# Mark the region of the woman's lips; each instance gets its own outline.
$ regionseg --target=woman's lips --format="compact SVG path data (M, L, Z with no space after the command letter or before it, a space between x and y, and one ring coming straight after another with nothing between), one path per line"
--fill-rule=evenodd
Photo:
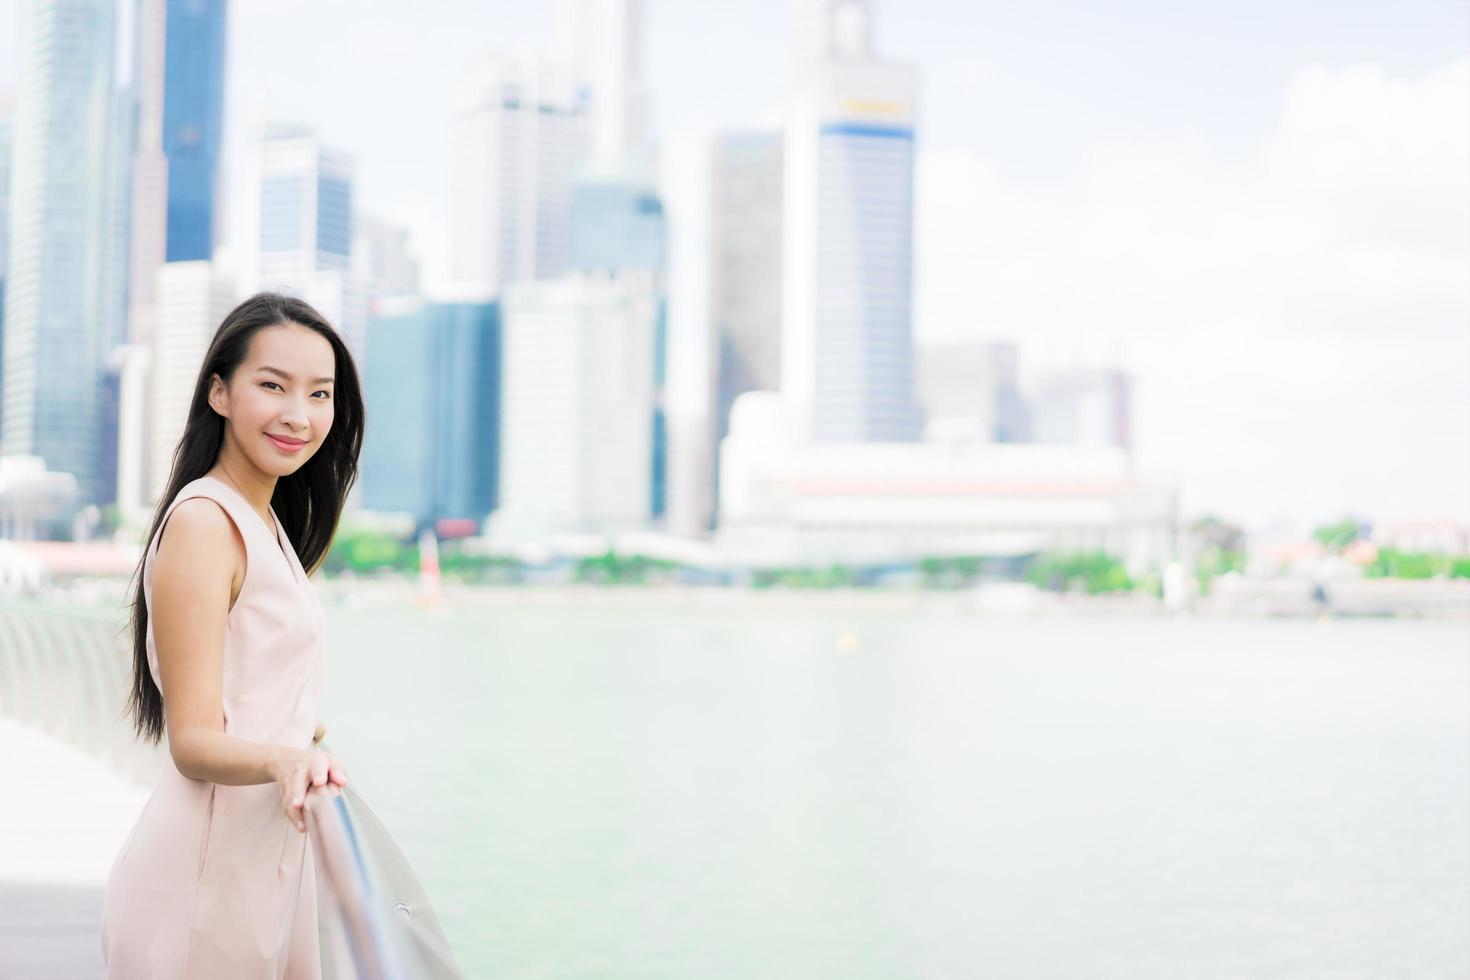
M291 441L268 434L267 436L277 449L286 454L294 454L300 451L306 445L306 441Z

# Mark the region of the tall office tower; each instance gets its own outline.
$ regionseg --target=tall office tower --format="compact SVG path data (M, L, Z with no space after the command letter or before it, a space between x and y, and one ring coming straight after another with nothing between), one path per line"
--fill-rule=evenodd
M218 202L219 155L223 138L223 83L225 56L226 0L169 0L166 26L162 134L164 152L168 162L167 199L167 262L211 259L219 231Z
M351 251L353 240L353 166L348 154L323 145L313 130L299 126L269 125L265 132L261 157L260 254L260 288L292 293L307 301L339 329L358 358L363 355L366 324L366 294L351 272Z
M323 145L314 131L305 127L271 124L265 130L261 156L260 235L260 277L262 284L286 285L316 270L348 270L350 263L353 226L353 171L349 155Z
M782 395L796 432L806 440L829 443L910 441L917 438L923 418L914 398L913 345L911 336L915 71L910 66L878 61L871 53L868 38L868 4L863 0L800 0L798 52L785 134L782 306Z
M781 384L782 236L783 152L780 131L751 131L720 134L712 146L710 193L710 313L714 328L715 446L728 434L729 413L735 397L749 390L778 390Z
M481 294L429 301L407 296L383 298L369 323L364 382L367 415L375 421L367 428L363 450L363 506L372 510L411 513L420 528L433 528L442 536L472 535L496 506L500 394L500 308L491 296Z
M516 284L507 288L503 298L503 354L501 432L500 505L490 522L496 536L535 536L560 532L609 532L649 527L653 497L653 431L657 366L653 357L661 318L660 294L654 274L631 273L574 275L553 282Z
M111 243L114 183L107 170L115 155L116 98L114 85L115 5L109 0L26 0L21 6L19 51L21 59L11 161L9 250L5 305L3 433L0 437L0 453L43 456L48 469L74 474L82 502L105 502L111 489L103 486L100 470L101 403L99 393L107 326L102 317L113 304L104 291L119 278L108 269L115 256Z
M418 292L420 281L420 262L409 243L409 230L377 215L360 213L354 219L354 239L352 249L352 277L361 285L370 305L383 297L411 295Z
M646 277L658 295L657 327L647 354L653 364L654 398L652 414L650 512L655 519L665 514L668 488L669 444L666 397L668 346L666 308L664 292L667 230L662 203L651 178L640 176L632 153L610 174L596 170L574 183L571 263L576 273L600 273L617 276L629 273ZM604 301L596 292L586 294L596 304Z
M151 376L151 345L126 344L113 348L109 356L109 370L116 376L116 504L125 522L141 526L147 521L153 497L152 480L147 452L153 421L149 415Z
M642 77L642 0L559 0L556 12L556 61L572 70L577 86L587 94L591 128L589 150L593 160L614 161L643 142L645 133L645 98Z
M10 120L0 120L0 352L4 351L4 332L5 294L9 216L9 192L12 128ZM3 390L4 372L0 369L0 416L3 416Z
M95 297L95 318L100 325L99 334L102 340L100 355L104 366L109 362L112 349L128 341L128 300L130 273L130 241L132 168L136 135L136 94L130 85L114 90L111 102L107 146L102 177L106 185L102 193L98 226L99 231L100 285Z
M1031 387L1032 441L1040 443L1132 449L1131 398L1131 379L1125 371L1110 368L1074 367L1049 370L1039 373Z
M499 57L482 64L460 86L451 110L451 276L458 282L494 291L505 283L559 277L569 266L572 178L588 154L588 118L572 73L534 57Z
M164 263L159 272L157 286L157 321L152 344L152 397L148 412L150 419L149 499L156 500L166 489L176 447L185 427L198 373L216 330L237 300L236 284L210 261ZM132 411L125 392L119 414L124 422Z
M653 342L647 353L653 363L649 516L661 521L667 509L670 444L667 398L668 337L666 307L667 222L657 183L657 159L644 128L644 94L642 82L642 0L561 0L559 58L573 70L587 104L591 131L589 159L575 178L573 188L570 267L577 273L647 273L659 298ZM595 294L588 294L595 304L603 301Z
M133 163L131 225L133 263L130 278L129 340L146 343L152 329L158 269L164 262L210 260L219 231L219 161L223 135L223 88L227 7L225 0L138 0L135 33L134 75L137 92L137 140Z
M607 271L641 270L662 273L666 265L666 223L662 202L652 178L633 176L629 173L605 176L594 173L575 181L573 192L573 213L570 266L577 271Z

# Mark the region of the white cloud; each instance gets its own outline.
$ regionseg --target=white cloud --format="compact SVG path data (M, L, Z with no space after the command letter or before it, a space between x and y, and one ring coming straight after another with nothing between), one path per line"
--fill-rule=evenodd
M1275 127L1248 153L1229 158L1195 132L1093 146L1067 177L1036 184L1004 179L976 153L944 152L921 156L918 189L916 329L922 338L981 335L1015 338L1027 352L1072 347L1097 357L1125 350L1138 382L1136 422L1141 462L1182 473L1188 507L1218 509L1257 522L1285 512L1313 520L1351 509L1381 518L1442 514L1470 517L1470 63L1461 61L1416 79L1390 78L1378 67L1303 68L1287 86Z

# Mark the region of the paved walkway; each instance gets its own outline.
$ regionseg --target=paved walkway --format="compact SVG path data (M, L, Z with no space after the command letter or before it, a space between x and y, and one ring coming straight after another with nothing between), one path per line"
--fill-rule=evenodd
M12 720L0 718L0 978L7 980L89 980L102 977L99 935L102 890L113 860L148 796L148 789L123 780L102 763L61 742Z

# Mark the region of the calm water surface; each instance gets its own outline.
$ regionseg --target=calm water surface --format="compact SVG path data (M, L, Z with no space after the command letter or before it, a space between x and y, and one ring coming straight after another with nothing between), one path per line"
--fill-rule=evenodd
M600 607L508 602L427 611L390 605L330 609L329 740L419 870L469 976L491 978L997 978L1001 980L1268 978L1272 980L1463 980L1470 968L1470 623L983 619L967 614Z

